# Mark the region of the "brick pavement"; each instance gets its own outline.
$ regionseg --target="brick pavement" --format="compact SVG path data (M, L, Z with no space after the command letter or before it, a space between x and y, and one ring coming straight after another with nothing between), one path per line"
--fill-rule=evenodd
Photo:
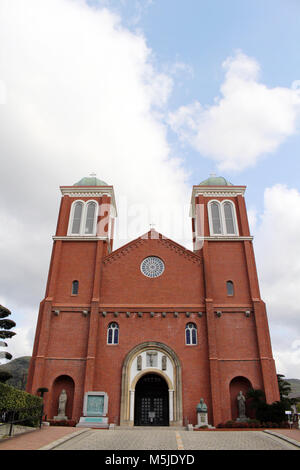
M278 435L300 443L300 430L269 430L267 434L262 431L211 431L189 432L182 428L178 429L164 428L151 429L147 428L117 429L113 431L53 426L48 426L36 431L16 436L0 443L0 450L49 450L55 445L54 450L186 450L297 450L297 448L289 442L279 438Z
M290 429L292 430L286 429L277 429L279 430L274 429L274 432L281 434L287 437L297 441L300 442L300 429Z
M73 427L51 426L45 426L40 429L22 434L0 441L0 451L5 450L36 450L57 440L77 432L78 434L78 429Z
M216 431L212 431L191 432L184 430L173 430L169 428L165 430L156 430L152 429L145 432L136 429L107 431L99 430L91 430L87 433L74 439L72 439L56 447L55 450L112 450L116 451L127 450L238 450L298 450L294 445L275 436L259 431L245 431L241 432L235 431L228 432Z
M182 438L184 450L263 450L297 450L294 446L286 441L281 440L274 436L267 434L262 431L230 431L226 432L218 431L200 431L202 432L182 433Z

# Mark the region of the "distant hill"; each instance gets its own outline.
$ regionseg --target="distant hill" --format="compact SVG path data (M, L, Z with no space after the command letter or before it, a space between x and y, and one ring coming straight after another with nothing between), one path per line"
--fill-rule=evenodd
M26 386L28 372L29 364L31 357L29 356L23 356L10 361L5 364L0 365L0 370L6 371L10 373L13 377L6 382L6 384L10 385L22 390L25 390Z
M289 395L289 398L296 398L300 397L300 379L283 379L291 385L292 391Z

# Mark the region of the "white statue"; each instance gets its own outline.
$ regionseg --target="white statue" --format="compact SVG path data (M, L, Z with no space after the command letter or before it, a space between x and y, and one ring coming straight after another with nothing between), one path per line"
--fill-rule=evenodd
M245 401L246 401L245 397L242 392L241 390L237 396L238 406L239 415L239 419L244 419L246 418L245 411Z
M59 397L58 414L58 416L65 416L65 412L67 400L67 394L65 389L63 389Z

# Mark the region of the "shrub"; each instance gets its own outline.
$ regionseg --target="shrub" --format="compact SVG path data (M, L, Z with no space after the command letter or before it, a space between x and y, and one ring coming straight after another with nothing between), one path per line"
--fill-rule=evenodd
M285 410L286 408L284 404L284 403L278 401L271 404L263 403L261 403L258 407L256 411L256 416L261 422L266 423L276 423L276 425L286 420L285 414Z
M232 428L235 422L231 420L230 420L226 422L225 425L226 428Z
M10 416L12 416L12 412L15 412L15 419L20 419L24 420L22 425L32 426L36 426L39 424L40 412L40 408L43 402L41 398L30 394L26 392L5 384L0 382L0 412L11 412Z

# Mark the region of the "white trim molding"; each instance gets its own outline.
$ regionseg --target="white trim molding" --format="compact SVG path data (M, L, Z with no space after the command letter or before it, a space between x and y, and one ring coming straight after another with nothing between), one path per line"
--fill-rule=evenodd
M83 201L79 199L75 199L72 203L70 211L68 228L67 233L68 236L83 236L90 237L96 235L97 225L97 221L99 210L99 205L97 201L93 199L87 201ZM80 220L79 233L72 233L72 229L73 225L75 208L78 203L82 204L83 208L82 209L81 216ZM93 225L93 229L91 233L85 233L85 229L87 221L88 206L93 203L95 206Z
M229 236L234 237L239 236L239 233L235 205L233 201L227 199L220 201L213 199L207 203L208 216L210 233L211 236L221 236L219 237ZM219 218L221 233L214 233L211 206L216 203L219 208ZM232 218L234 233L227 233L226 224L225 214L224 209L225 204L230 204L232 211Z
M203 236L205 237L198 236L195 238L199 241L203 240L208 241L252 241L254 237L252 236L247 236L231 235L233 236L225 235L213 235L211 236Z
M52 236L52 239L55 241L59 240L66 241L93 241L104 240L109 241L109 238L107 237L102 237L86 235L87 236L79 235L69 235L67 236Z
M100 188L98 187L83 187L65 186L61 186L60 188L62 196L68 196L73 198L98 197L106 196L111 197L111 200L113 209L112 213L112 217L117 217L117 211L115 198L114 191L112 186L104 186Z
M195 197L201 195L205 197L214 197L212 198L219 197L235 197L239 195L244 196L245 191L247 186L193 186L192 194L191 196L191 200L190 217L195 217Z

